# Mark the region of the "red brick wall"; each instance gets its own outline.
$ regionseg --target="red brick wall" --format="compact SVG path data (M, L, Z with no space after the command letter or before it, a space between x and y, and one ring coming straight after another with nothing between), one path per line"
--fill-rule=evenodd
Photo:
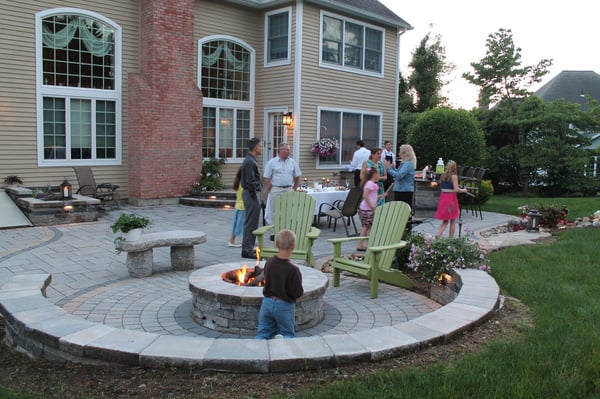
M196 180L201 168L202 108L202 95L194 82L196 53L193 32L194 17L193 11L194 0L142 0L140 72L129 76L129 89L128 150L130 190L129 197L132 203L142 200L170 198L187 194L192 183Z

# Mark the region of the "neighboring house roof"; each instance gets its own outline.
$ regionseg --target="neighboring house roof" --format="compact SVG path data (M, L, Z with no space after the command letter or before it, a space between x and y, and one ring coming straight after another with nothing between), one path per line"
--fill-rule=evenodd
M412 26L382 4L376 0L307 0L307 2L313 3L322 6L327 6L333 9L345 12L355 16L364 18L390 26L393 26L399 30L413 30ZM289 0L228 0L229 2L260 9L281 5L289 4Z
M587 99L584 96L588 95L600 102L600 75L592 71L562 71L547 83L537 90L534 94L541 98L547 102L563 98L567 101L580 104L583 111L588 111Z

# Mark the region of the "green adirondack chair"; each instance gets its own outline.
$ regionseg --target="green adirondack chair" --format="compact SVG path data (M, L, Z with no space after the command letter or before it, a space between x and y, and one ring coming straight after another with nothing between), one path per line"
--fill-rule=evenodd
M401 240L411 213L410 205L400 201L392 201L376 208L373 224L368 237L354 237L327 239L334 245L333 252L333 287L339 287L341 270L348 271L369 278L370 282L370 297L373 299L378 297L378 282L381 281L409 289L413 284L408 277L398 270L392 268L393 259L397 250L407 245L406 241ZM342 243L358 240L368 238L368 245L364 260L360 261L348 259L341 256Z
M314 267L314 260L312 252L313 241L317 239L320 234L320 230L312 226L313 217L316 203L315 199L303 192L290 192L279 195L276 200L273 225L264 226L252 232L257 236L261 259L271 257L278 252L273 243L272 246L266 246L265 237L267 233L276 235L281 229L288 229L292 231L296 234L296 247L292 254L292 258L305 260L309 266Z

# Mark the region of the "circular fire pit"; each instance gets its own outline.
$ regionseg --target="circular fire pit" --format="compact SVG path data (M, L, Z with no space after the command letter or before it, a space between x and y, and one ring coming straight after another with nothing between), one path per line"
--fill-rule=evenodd
M193 303L192 318L201 325L212 330L242 335L255 335L257 331L258 313L263 299L262 287L250 286L240 286L223 280L221 275L243 267L243 263L235 262L234 263L218 264L202 268L192 273L189 278L189 289L193 295ZM307 266L299 266L303 279L304 294L296 303L296 330L303 330L315 326L324 319L323 302L323 297L328 285L328 277L323 273ZM248 266L253 269L253 264Z

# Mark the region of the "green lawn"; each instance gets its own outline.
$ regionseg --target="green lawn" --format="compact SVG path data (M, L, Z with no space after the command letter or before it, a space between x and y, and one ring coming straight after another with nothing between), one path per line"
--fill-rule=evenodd
M503 294L518 298L529 307L535 320L532 327L525 327L522 336L518 340L494 342L484 350L448 364L438 364L427 369L382 372L373 377L339 382L295 395L295 399L364 398L559 398L600 398L600 392L600 274L597 245L600 241L600 227L557 232L555 242L530 246L514 247L491 253L493 275L500 286ZM284 396L271 396L278 399Z

